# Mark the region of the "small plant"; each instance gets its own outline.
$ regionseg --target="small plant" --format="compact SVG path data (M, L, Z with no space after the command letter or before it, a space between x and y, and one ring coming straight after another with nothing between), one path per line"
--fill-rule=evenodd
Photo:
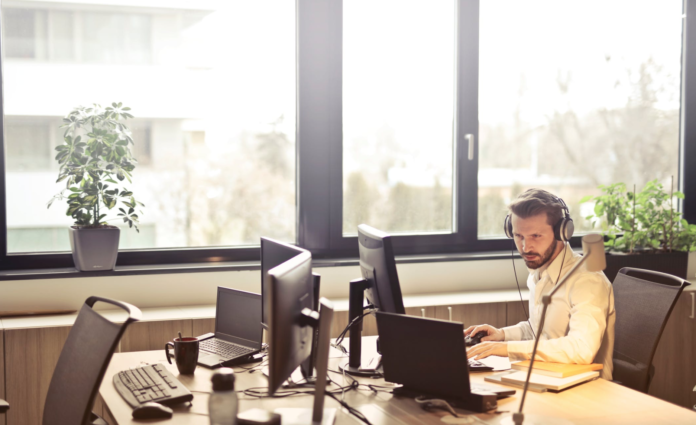
M582 198L580 202L595 201L594 214L587 216L585 220L591 220L593 229L599 221L606 238L605 247L611 250L632 253L639 251L655 252L690 251L696 248L696 226L681 218L681 213L675 210L674 198L684 199L684 193L676 191L665 192L662 185L656 180L648 182L640 192L627 191L625 184L621 183L606 186L600 185L603 194L598 196L589 196Z
M90 107L76 107L63 120L62 128L66 128L64 135L64 143L56 148L57 154L55 158L60 166L57 182L66 181L66 188L52 198L48 203L49 208L55 200L66 200L68 204L66 215L74 217L76 226L85 227L100 227L107 226L103 207L110 211L120 203L124 206L118 208L119 213L115 219L121 219L139 232L137 225L139 217L136 213L136 207L145 205L135 199L132 192L123 186L124 179L131 183L131 175L137 163L131 152L130 147L134 142L126 125L118 121L133 118L128 107L123 107L121 103L114 103L105 109L96 104Z

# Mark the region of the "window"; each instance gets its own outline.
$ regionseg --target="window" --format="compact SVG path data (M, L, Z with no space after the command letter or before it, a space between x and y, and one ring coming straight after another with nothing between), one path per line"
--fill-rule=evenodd
M390 233L452 232L452 155L455 83L456 36L455 1L366 0L343 2L343 235L357 235L357 224L368 223Z
M5 58L42 61L126 64L147 64L152 62L152 36L153 30L152 17L146 14L122 13L118 11L98 12L87 10L76 10L3 7L3 13L5 23L4 34L6 41Z
M505 1L482 1L480 17L479 129L480 145L478 182L478 237L504 236L500 218L504 216L507 203L527 187L541 187L561 196L569 206L577 231L588 231L592 227L582 218L593 213L591 204L580 205L578 200L587 195L599 195L598 186L621 182L640 190L648 180L658 179L669 189L672 176L677 184L679 173L679 123L681 80L681 38L682 2L678 0L563 2L549 0Z
M685 216L696 222L696 130L688 108L696 99L696 25L679 0L603 0L560 2L552 0L371 0L291 2L285 0L222 2L163 7L97 2L32 2L18 0L3 8L3 105L6 190L0 200L6 230L0 236L8 248L0 263L6 268L52 267L71 265L62 232L70 224L60 203L46 211L45 204L58 190L53 148L61 141L60 119L76 105L117 101L131 107L136 118L130 122L138 163L130 189L146 204L140 234L124 231L119 259L121 265L204 262L258 259L258 236L268 236L311 249L315 258L357 255L356 226L363 222L392 233L397 254L439 254L510 249L501 232L506 204L529 186L547 188L567 200L578 230L588 230L583 219L591 205L577 203L581 197L597 193L597 185L621 181L639 188L649 179L672 180L686 193Z
M120 249L180 249L257 245L261 234L287 241L295 241L295 11L292 2L277 0L260 4L254 1L186 6L179 8L163 3L161 7L88 3L53 2L21 9L22 1L3 8L4 36L4 100L7 191L3 194L6 204L7 254L70 251L65 229L72 224L65 203L57 200L48 210L45 204L65 187L58 182L54 148L62 143L61 119L77 105L124 103L137 118L126 122L134 140L133 155L138 161L132 184L124 184L144 205L139 234L125 226L122 232Z

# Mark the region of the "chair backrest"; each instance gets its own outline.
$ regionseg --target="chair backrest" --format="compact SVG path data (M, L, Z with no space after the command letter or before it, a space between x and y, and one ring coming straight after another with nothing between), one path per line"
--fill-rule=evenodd
M635 268L621 268L613 284L616 316L615 329L615 339L613 357L613 379L630 388L647 393L650 383L652 361L662 332L676 302L684 287L690 284L686 280L668 274Z
M52 425L73 424L84 425L88 423L96 395L116 347L124 331L130 323L140 320L141 314L139 309L127 303L93 296L87 299L82 307L63 347L48 390L43 417L43 425ZM96 301L112 304L127 311L129 316L123 324L113 323L92 309Z

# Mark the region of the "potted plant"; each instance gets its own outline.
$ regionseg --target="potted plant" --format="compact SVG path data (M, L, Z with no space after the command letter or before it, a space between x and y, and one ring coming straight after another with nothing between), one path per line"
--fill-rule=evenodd
M131 183L131 175L137 163L131 152L133 141L130 131L122 121L133 117L120 102L104 108L96 104L90 107L76 107L64 118L62 128L66 128L63 145L56 147L56 159L60 166L57 182L65 181L65 188L48 202L49 208L55 200L66 200L68 205L66 215L71 216L76 222L68 229L75 267L81 271L113 270L116 262L120 232L118 227L106 224L108 220L121 219L139 232L137 225L139 218L135 208L145 205L135 199L132 192L124 186L125 181ZM119 205L116 217L106 220L107 213Z
M584 217L592 222L593 229L599 222L605 236L605 246L608 250L606 274L611 282L622 267L632 267L648 269L672 274L683 278L687 278L688 253L696 248L696 225L688 223L675 208L675 198L683 200L684 194L671 188L669 193L665 192L663 185L654 180L648 182L640 192L627 191L625 184L621 183L598 187L603 191L602 195L584 197L580 202L594 201L594 214Z

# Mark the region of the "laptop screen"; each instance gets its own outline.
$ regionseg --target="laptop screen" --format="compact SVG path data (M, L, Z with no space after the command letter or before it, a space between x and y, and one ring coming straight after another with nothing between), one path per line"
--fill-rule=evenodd
M216 315L215 336L220 339L255 348L260 348L262 336L261 315L261 296L262 295L223 287L218 287Z

